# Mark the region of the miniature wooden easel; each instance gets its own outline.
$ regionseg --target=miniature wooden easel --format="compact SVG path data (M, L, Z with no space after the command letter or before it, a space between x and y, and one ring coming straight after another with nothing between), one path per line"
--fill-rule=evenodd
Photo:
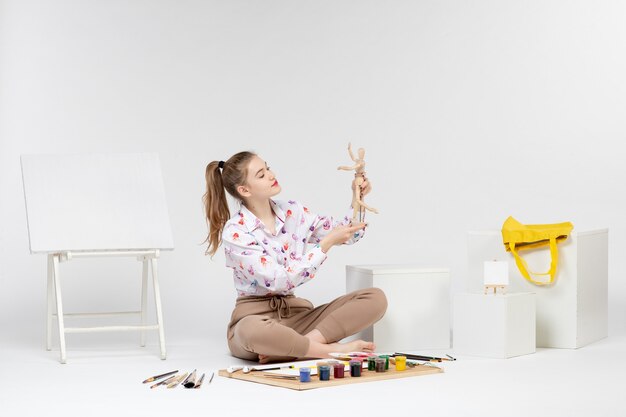
M359 222L363 221L364 209L368 210L374 213L379 213L376 209L371 207L364 203L363 198L363 193L362 184L367 180L366 176L365 167L366 164L364 159L365 151L362 147L358 149L358 158L355 158L351 149L351 143L349 143L348 148L349 156L356 164L353 166L340 166L336 169L341 170L355 170L355 188L353 191L352 206L354 210L353 212L352 221L356 221L358 212L358 220Z
M505 285L484 285L484 294L486 295L489 293L493 293L493 295L499 294L498 293L498 289L500 290L500 294L506 294L506 290L507 286Z
M166 355L157 262L161 250L174 249L158 154L74 154L70 155L23 155L21 159L31 254L47 254L47 323L46 348L51 351L52 320L57 317L61 363L66 363L65 335L69 333L121 331L140 331L140 346L145 346L145 331L156 330L159 334L160 358L165 359ZM140 311L65 314L62 301L60 263L78 258L91 258L96 257L134 257L143 264ZM77 327L65 327L65 319L120 316L139 315L140 325ZM147 324L147 290L149 272L152 278L157 324Z
M496 260L492 261L488 261L484 262L484 295L490 294L497 295L499 290L502 295L506 294L506 290L509 282L508 266L508 262L500 262Z

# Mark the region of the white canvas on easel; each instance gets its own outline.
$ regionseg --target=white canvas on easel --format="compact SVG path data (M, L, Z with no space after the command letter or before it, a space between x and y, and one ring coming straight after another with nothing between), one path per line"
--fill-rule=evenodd
M509 284L508 262L504 261L484 261L484 294L493 291L493 294L497 294L498 288L502 293L506 293L506 289Z
M173 242L158 154L133 153L126 154L22 155L21 159L29 238L30 250L32 254L48 254L48 309L47 348L51 349L51 328L55 303L59 332L61 362L65 364L65 333L122 330L141 330L141 346L145 345L145 330L158 330L162 360L166 357L157 271L157 260L160 250L173 250ZM65 328L64 317L70 316L63 313L60 286L59 263L78 257L106 257L110 256L133 256L143 263L141 311L106 313L100 315L121 314L136 314L141 316L141 325ZM157 317L157 325L146 325L147 283L150 268L152 273ZM86 316L99 315L92 313Z
M505 286L509 285L509 267L508 262L504 261L484 261L484 285L499 286Z

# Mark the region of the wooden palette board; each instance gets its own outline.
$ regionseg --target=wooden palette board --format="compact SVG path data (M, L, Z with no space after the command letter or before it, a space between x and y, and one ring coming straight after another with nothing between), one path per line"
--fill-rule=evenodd
M297 379L285 379L265 376L265 372L255 371L245 374L240 371L229 374L226 369L219 370L218 375L223 377L274 386L298 390L307 390L326 387L351 384L419 376L441 373L443 373L443 369L439 367L433 366L418 365L413 368L409 367L404 371L398 371L392 366L385 372L369 371L363 368L361 377L351 377L347 371L345 378L334 379L331 372L331 379L328 381L319 381L318 375L311 375L311 382L301 382Z

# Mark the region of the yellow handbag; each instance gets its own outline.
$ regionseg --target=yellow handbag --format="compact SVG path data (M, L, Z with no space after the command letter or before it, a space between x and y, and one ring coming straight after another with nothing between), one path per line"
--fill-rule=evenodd
M529 281L537 285L549 285L553 283L555 278L558 262L558 255L557 242L561 242L566 239L573 229L573 224L568 222L553 224L529 225L523 225L511 216L507 218L502 227L502 235L503 241L506 251L510 251L513 255L520 273ZM529 272L526 262L520 256L517 252L523 250L543 247L549 245L551 256L551 263L550 270L545 273L539 273ZM531 274L536 275L549 275L551 279L547 282L537 281L531 277Z

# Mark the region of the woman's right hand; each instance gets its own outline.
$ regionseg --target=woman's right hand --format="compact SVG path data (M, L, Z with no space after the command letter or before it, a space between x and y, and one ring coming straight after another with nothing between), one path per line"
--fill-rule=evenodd
M333 246L337 245L341 245L353 237L354 233L355 233L359 230L364 230L367 224L362 222L346 225L340 225L333 228L320 242L320 246L323 252L327 253L329 249Z

